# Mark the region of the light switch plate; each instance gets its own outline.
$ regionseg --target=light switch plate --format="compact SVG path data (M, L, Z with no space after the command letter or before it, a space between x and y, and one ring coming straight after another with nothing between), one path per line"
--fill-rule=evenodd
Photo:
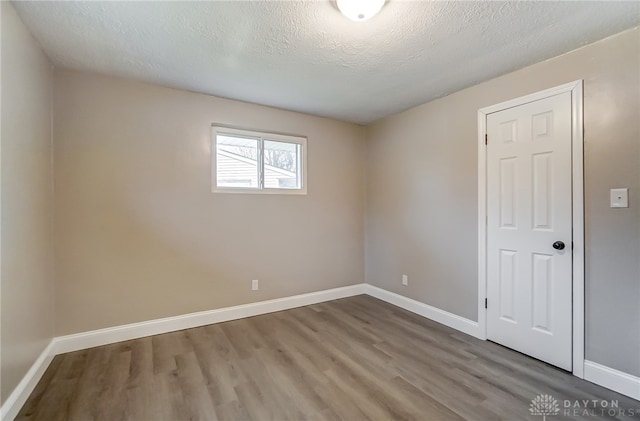
M628 208L628 188L617 188L610 190L610 208Z

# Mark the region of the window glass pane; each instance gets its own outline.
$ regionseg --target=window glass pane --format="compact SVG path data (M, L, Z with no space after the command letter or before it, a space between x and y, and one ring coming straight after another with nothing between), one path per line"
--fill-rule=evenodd
M217 186L225 188L259 188L258 139L225 135L218 134L216 138L217 148L217 159L216 166Z
M300 164L300 144L294 143L268 140L264 140L264 188L294 189L301 189Z

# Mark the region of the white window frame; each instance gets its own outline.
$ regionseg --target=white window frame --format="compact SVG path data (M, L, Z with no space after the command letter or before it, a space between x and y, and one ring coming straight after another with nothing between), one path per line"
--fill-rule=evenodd
M217 124L213 124L212 128L211 151L211 188L214 193L257 194L270 194L303 195L307 195L307 138L302 136L238 128ZM258 169L259 186L243 188L221 187L217 186L217 137L219 134L259 139L258 144L258 154L259 158ZM264 141L277 141L289 143L294 143L300 145L300 156L299 161L300 169L299 174L301 187L298 189L270 188L264 187L264 160L262 156Z

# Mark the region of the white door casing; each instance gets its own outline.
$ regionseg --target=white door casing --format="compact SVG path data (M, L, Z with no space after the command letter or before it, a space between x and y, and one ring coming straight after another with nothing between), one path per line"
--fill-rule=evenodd
M490 143L487 149L487 338L567 370L572 369L571 352L572 331L571 310L572 287L571 260L571 94L568 92L487 115L487 133ZM557 241L565 246L559 251L551 246Z
M583 83L581 79L569 83L479 109L478 114L478 325L479 337L487 339L487 310L485 304L487 297L488 254L487 243L488 232L487 157L486 135L487 131L487 117L491 114L565 93L570 93L571 137L571 178L572 228L573 250L567 241L566 253L572 255L572 300L571 304L572 318L572 369L575 376L584 378L584 211L584 199L583 182L584 174L583 151Z

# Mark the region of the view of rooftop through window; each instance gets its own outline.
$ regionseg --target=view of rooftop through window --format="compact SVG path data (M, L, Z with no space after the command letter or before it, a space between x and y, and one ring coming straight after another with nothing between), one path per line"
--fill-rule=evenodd
M260 137L254 137L225 134L216 134L216 145L217 163L216 167L217 187L228 188L265 189L301 189L300 161L301 153L301 144L297 143L264 139Z

